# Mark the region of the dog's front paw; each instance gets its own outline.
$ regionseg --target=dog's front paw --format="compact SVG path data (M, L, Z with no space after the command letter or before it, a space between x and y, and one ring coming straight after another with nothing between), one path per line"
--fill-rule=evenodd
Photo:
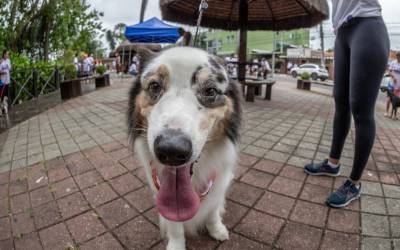
M176 241L172 241L170 240L167 245L166 250L186 250L185 243L178 242Z
M210 236L219 241L224 241L229 239L229 232L225 226L221 223L215 225L207 227L209 232Z

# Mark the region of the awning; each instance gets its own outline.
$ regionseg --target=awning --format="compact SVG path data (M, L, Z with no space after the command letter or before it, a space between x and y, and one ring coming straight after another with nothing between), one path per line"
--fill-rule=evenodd
M178 31L178 27L173 26L165 23L158 19L154 17L142 23L131 26L126 27L125 33L125 37L131 42L136 43L174 43L181 37Z

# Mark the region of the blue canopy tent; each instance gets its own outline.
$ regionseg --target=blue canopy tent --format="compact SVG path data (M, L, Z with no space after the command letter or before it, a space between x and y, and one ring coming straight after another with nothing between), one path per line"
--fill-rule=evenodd
M130 26L127 26L125 32L125 36L130 42L137 43L175 43L180 37L178 30L180 28L170 25L166 24L157 18L153 17L145 22Z

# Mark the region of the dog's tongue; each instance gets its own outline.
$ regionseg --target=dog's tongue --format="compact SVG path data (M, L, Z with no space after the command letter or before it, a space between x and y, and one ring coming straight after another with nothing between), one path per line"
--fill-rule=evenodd
M173 221L185 221L190 219L198 212L200 201L198 196L191 185L190 165L178 168L170 167L164 167L162 172L160 189L156 199L156 204L160 214L167 219Z

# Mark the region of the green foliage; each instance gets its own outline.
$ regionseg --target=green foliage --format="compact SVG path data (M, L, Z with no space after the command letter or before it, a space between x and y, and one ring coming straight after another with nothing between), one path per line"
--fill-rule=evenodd
M301 79L304 80L310 80L311 76L308 72L303 72L300 76Z
M67 64L66 66L65 64L64 71L64 76L66 80L69 80L77 78L77 72L76 68L74 64Z
M85 51L95 55L103 53L100 42L96 40L102 37L98 35L103 32L99 18L104 14L91 8L87 1L77 0L18 0L8 1L0 0L0 49L7 48L14 52L27 54L32 60L47 60L51 57L62 55L65 49L71 49L75 51Z
M57 66L56 62L40 61L32 62L26 55L22 54L11 53L10 58L12 65L11 77L13 86L15 88L16 94L19 93L25 83L24 89L31 92L33 85L33 71L35 70L37 73L37 78L36 87L38 91L43 93L41 94L46 94L54 91L54 84L52 84L54 81L54 71ZM23 102L31 98L31 97L27 92L22 90L20 95L18 99Z
M103 75L107 70L106 66L104 65L100 65L96 68L96 72L100 75Z
M118 44L125 40L125 35L124 35L126 27L126 24L122 23L118 23L118 24L114 26L114 30L107 30L105 34L106 35L106 39L109 44L111 50L114 50L116 46L117 42Z

